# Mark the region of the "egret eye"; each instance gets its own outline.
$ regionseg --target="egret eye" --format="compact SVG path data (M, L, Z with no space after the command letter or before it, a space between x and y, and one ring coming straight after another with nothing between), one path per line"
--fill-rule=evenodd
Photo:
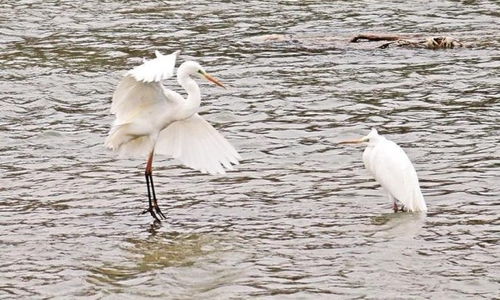
M196 71L202 75L205 73L201 70Z

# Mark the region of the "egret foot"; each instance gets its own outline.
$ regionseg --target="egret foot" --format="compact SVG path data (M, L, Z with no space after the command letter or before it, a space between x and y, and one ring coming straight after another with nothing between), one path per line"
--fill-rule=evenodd
M156 201L156 200L155 198L154 204L154 208L156 212L162 219L166 219L166 217L162 212L159 207Z
M152 207L149 207L151 208L145 209L145 210L141 212L141 214L145 214L145 213L149 212L154 219L156 220L154 221L161 222L160 220L156 215L152 209Z

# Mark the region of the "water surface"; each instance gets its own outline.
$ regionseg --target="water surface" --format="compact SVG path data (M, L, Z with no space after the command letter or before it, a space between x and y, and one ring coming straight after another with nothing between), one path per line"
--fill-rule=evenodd
M10 1L0 4L0 170L0 298L143 298L154 297L182 299L351 299L491 299L500 297L499 235L500 37L499 5L494 1L436 1L411 3L372 1L326 3L322 1L240 2L219 1L108 1ZM102 146L113 118L109 112L111 96L123 73L157 50L168 53L182 48L180 60L195 59L231 87L226 90L203 83L202 115L232 142L244 158L237 170L224 176L203 175L160 157L156 159L155 182L161 205L168 218L160 227L151 227L151 217L139 214L147 205L142 161L119 159ZM415 164L429 210L428 214L392 214L389 201L361 165L362 148L335 144L340 140L364 135L373 127L402 146ZM329 41L368 31L375 32L454 36L475 47L438 51L422 49L380 49L333 46ZM295 41L256 43L251 39L266 34L289 34ZM173 79L165 83L180 91Z

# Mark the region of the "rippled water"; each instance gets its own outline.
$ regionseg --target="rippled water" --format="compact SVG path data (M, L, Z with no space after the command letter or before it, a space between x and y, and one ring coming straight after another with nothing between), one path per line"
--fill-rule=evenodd
M274 4L266 1L233 2L225 1L109 1L9 1L0 3L0 172L0 298L140 298L155 297L182 299L331 299L342 298L459 299L500 298L499 228L500 44L500 8L496 1L420 1L409 3L373 1L281 1ZM124 71L139 63L141 57L150 57L156 48L166 53L182 48L181 61L194 58L231 87L226 90L203 84L202 114L238 148L244 159L236 171L223 176L210 176L191 171L169 160L156 158L155 178L161 206L169 219L159 227L151 227L151 217L139 214L147 205L142 160L121 160L102 146L113 117L109 113L111 95ZM366 134L372 126L402 146L413 159L429 209L428 215L391 213L391 205L361 163L362 148L338 146L336 142ZM357 48L344 43L351 35L367 31L452 36L474 45L470 48L435 51L423 49L376 49L364 43ZM288 34L291 40L257 42L259 35Z

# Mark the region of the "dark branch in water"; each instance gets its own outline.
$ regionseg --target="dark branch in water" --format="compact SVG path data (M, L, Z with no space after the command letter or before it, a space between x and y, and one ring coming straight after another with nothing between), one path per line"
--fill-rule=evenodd
M435 37L429 37L422 40L415 40L405 39L402 37L397 35L375 34L358 34L349 41L352 43L358 42L359 40L376 41L390 41L387 43L385 43L377 47L383 49L390 46L409 47L419 48L438 49L446 49L451 48L464 47L464 45L459 41L453 38L445 36Z
M394 41L402 39L400 36L394 35L387 35L367 34L358 34L358 35L354 37L349 41L352 43L358 42L359 40L378 41Z

